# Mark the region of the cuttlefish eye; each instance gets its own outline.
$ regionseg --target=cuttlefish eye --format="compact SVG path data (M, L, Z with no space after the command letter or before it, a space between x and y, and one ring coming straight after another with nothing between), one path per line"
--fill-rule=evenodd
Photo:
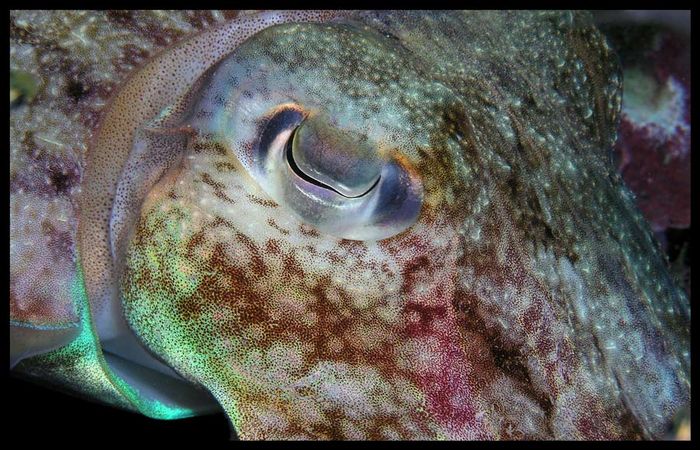
M345 197L354 198L366 195L376 186L381 177L382 162L372 147L365 142L354 140L328 126L326 122L314 118L310 118L297 127L288 142L287 151L287 159L293 171L307 181L332 190Z
M421 209L423 190L420 180L410 164L365 136L339 127L326 114L306 111L296 105L283 105L273 112L261 132L256 156L259 176L265 179L261 184L275 201L286 206L303 220L315 226L321 231L340 238L360 240L376 240L390 237L403 231L416 221Z

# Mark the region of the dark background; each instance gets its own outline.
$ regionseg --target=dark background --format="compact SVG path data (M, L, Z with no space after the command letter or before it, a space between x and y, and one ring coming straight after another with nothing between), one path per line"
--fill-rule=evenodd
M10 376L8 382L10 398L4 400L5 410L11 419L4 434L14 441L50 443L52 448L58 444L77 440L86 445L120 442L124 443L131 442L138 445L146 441L195 441L199 442L214 441L222 442L233 438L228 420L223 413L186 419L168 421L151 419L142 415L95 403L55 391L14 376Z

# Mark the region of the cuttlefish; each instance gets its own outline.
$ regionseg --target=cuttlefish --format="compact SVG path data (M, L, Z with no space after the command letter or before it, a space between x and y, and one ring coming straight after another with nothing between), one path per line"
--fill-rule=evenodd
M315 12L246 13L174 42L136 68L101 109L82 165L71 259L50 274L62 289L45 289L29 315L26 295L36 276L16 250L57 230L44 226L11 246L11 366L20 373L92 399L162 419L186 417L223 409L240 438L411 439L646 439L662 437L672 419L690 400L690 304L667 270L667 262L610 160L620 108L622 81L616 58L586 12ZM21 191L13 192L12 222L20 221Z

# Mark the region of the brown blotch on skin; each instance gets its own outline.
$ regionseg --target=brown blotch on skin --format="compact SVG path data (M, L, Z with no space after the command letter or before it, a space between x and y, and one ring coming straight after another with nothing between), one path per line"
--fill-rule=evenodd
M290 233L289 230L287 230L281 227L275 222L273 218L268 218L267 221L268 225L279 231L284 235L288 235Z
M237 170L235 165L231 163L223 161L216 161L215 166L216 170L222 173L225 173L234 172Z
M221 10L221 12L225 20L228 21L232 20L236 18L237 18L241 11L237 10Z
M516 140L515 147L510 146L506 146L502 155L512 166L518 166L520 169L529 173L535 172L537 169L548 170L551 165L551 150L546 146L535 143L531 137L523 129L521 122L514 112L509 111L510 122L514 124L514 130L516 134Z
M108 20L112 22L120 28L129 28L133 22L134 18L133 17L135 12L127 10L113 10L105 12Z
M58 51L65 54L66 50L59 45L56 41L44 38L43 36L37 34L33 24L27 24L24 26L19 26L16 22L15 17L10 13L10 41L20 44L27 44L41 49L46 52L51 52Z
M239 267L231 265L223 244L218 243L214 246L211 256L207 262L207 270L198 288L191 296L201 302L215 308L223 306L235 308L236 312L233 323L241 323L247 325L258 323L268 326L273 324L269 315L264 297L255 288L255 284L250 277L250 267ZM222 330L222 332L235 332L241 330ZM268 332L274 332L274 328Z
M216 23L214 16L211 11L195 10L197 11L187 11L185 17L188 23L196 29L203 29Z
M185 298L178 303L178 307L179 315L182 319L186 321L192 319L196 319L198 315L202 313L202 307L198 298L195 298L190 296L190 297Z
M267 270L264 260L261 255L258 246L247 236L241 233L236 233L236 239L244 245L248 249L251 254L250 266L249 266L252 271L256 276L260 277L266 274Z
M299 279L303 279L305 274L301 264L297 260L294 255L293 250L292 252L285 254L283 258L284 264L284 277L287 277Z
M265 199L260 198L252 194L247 194L247 197L253 202L262 206L271 208L275 208L279 206L277 203L271 200Z
M9 36L11 42L16 42L20 44L38 45L41 43L41 39L34 34L32 25L30 24L21 27L16 23L15 19L11 14L10 19Z
M521 382L527 385L531 384L531 380L523 358L519 351L503 346L496 342L491 348L491 351L495 365L504 372Z
M500 335L501 330L494 326L488 325L481 316L479 310L479 299L475 294L458 289L454 293L452 305L456 312L460 330L467 333L471 336L480 336L483 340L483 345L488 352L482 354L483 360L474 362L478 369L473 372L479 377L477 384L484 387L489 386L491 380L496 377L496 372L504 373L519 384L524 391L534 398L538 398L531 381L525 362L520 353L520 349L509 343Z
M557 256L565 253L562 243L558 241L551 227L543 220L544 214L539 199L537 195L530 185L523 182L523 177L518 175L517 170L512 170L510 174L504 183L504 185L510 192L503 197L507 197L514 205L514 220L519 230L523 230L524 234L534 241L542 244L547 248L554 248Z
M205 234L206 230L202 229L191 236L187 241L185 245L186 255L190 258L196 256L196 251L206 240Z
M557 257L567 256L573 263L579 259L573 248L577 237L567 235L564 228L556 226L556 212L551 212L554 223L550 224L545 219L545 214L537 193L530 181L537 170L550 171L550 155L548 150L541 146L537 146L528 138L523 133L516 118L512 116L511 120L516 124L515 128L517 136L516 147L501 150L501 155L512 168L506 177L495 177L494 181L507 210L512 212L513 221L517 230L522 233L523 238L531 241L553 251ZM552 179L564 189L565 183L559 183L555 177ZM554 209L558 206L556 200L549 209Z
M278 242L276 240L272 239L268 239L266 242L265 247L265 253L274 255L278 255L281 254L281 249Z
M79 179L78 168L74 166L72 170L63 168L49 167L50 173L49 177L57 195L67 194L71 188L79 183Z
M236 229L233 223L219 216L216 216L209 226L209 227L214 228L219 226L223 226L230 229L234 230Z
M226 202L231 204L235 204L234 200L229 197L226 194L224 190L226 186L222 183L215 181L208 173L204 172L201 177L202 181L213 188L215 196L220 199Z
M416 284L422 279L430 279L435 272L435 268L433 264L433 260L423 253L417 253L421 256L417 257L406 263L406 264L402 270L403 281L401 289L401 294L407 298L410 298L415 295L414 290Z
M209 137L211 136L201 135L196 138L191 144L191 148L194 153L207 153L219 156L226 156L227 152L226 148L222 143L214 141Z
M333 251L325 251L324 254L327 260L328 259L331 263L335 264L339 264L343 262L344 260L339 254Z
M434 197L444 209L445 216L457 221L463 220L464 205L469 204L478 192L478 184L468 184L463 176L450 148L450 141L458 144L465 163L477 167L481 165L482 155L478 154L474 141L474 134L471 122L465 111L465 105L458 103L437 107L433 114L441 119L437 121L439 129L430 135L430 147L417 149L420 159L416 166L416 171L421 174L421 178L425 184L426 193L434 196L436 192L440 195ZM421 214L427 224L431 224L440 214L433 210L426 203ZM443 186L451 186L451 190L454 194L453 206L449 207L444 200Z
M351 240L345 239L341 239L338 244L341 247L347 250L348 254L352 256L357 258L361 258L365 255L367 251L367 247L365 243L361 241Z
M70 80L66 87L66 92L71 99L76 103L82 99L89 92L89 88L80 80Z
M316 237L320 237L320 234L313 228L303 223L299 223L299 230L303 235L316 238Z

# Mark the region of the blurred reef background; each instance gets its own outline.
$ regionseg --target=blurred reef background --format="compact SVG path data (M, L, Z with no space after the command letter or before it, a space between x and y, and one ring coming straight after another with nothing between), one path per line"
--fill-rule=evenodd
M622 118L618 131L618 139L614 149L614 158L624 180L635 194L638 205L649 222L660 244L668 255L672 270L690 297L691 289L690 277L691 191L690 44L690 11L602 11L593 13L599 27L618 54L623 71L623 89Z

